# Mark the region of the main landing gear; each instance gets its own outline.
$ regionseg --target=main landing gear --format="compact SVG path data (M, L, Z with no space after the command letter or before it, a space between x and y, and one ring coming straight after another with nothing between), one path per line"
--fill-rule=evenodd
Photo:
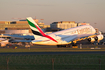
M66 45L57 45L58 48L63 47L70 47L70 44Z
M63 47L72 47L70 46L74 47L78 46L77 45L76 41L72 42L71 44L63 45L57 45L58 48Z

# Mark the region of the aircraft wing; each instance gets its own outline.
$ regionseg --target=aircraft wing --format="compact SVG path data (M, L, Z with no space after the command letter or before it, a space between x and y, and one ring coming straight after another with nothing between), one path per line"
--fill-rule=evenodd
M91 34L83 34L81 35L57 35L61 37L61 40L65 41L69 43L73 41L79 41L87 39L90 37L93 37L97 35Z
M31 42L33 40L11 40L8 42Z

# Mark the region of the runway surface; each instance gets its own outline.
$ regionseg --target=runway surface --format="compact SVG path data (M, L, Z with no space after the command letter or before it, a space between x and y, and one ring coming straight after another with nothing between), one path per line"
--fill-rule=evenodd
M65 55L70 54L105 54L105 51L91 51L89 52L18 52L6 53L0 53L0 55L58 55L67 54Z

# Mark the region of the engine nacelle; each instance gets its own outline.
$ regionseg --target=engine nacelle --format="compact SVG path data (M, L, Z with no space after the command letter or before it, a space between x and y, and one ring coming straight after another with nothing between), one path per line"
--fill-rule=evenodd
M103 35L98 35L95 37L95 41L99 41L103 39Z
M88 41L90 42L94 42L96 40L93 38L89 38Z

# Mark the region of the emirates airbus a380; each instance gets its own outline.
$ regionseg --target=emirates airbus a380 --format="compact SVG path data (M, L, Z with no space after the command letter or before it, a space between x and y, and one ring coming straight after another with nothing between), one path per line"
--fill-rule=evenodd
M52 33L51 33L47 35L46 35L36 23L31 17L28 17L27 20L32 31L34 35L35 39L35 40L32 41L33 44L40 45L56 45L58 47L65 47L69 44L74 44L78 41L84 40L87 39L91 42L94 41L99 41L103 39L103 35L100 33L101 34L96 34L95 35L96 31L91 25L84 25L72 28L67 29L65 30L59 31Z

